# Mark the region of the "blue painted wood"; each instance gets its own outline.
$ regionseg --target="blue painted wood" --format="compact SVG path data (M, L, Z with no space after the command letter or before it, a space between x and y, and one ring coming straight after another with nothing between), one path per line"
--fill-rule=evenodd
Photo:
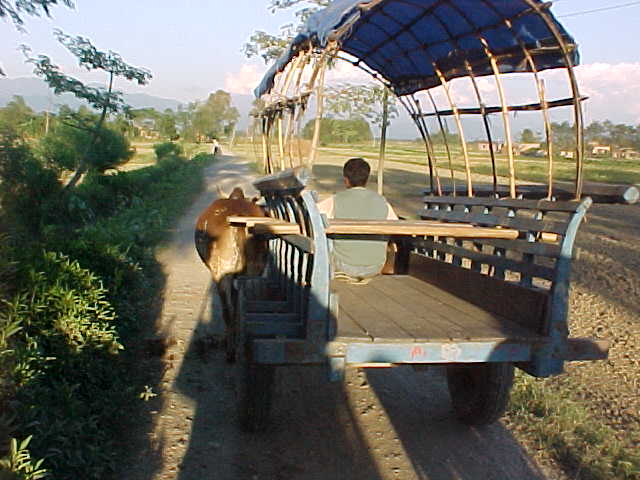
M419 364L446 363L512 362L524 362L530 360L532 353L532 348L531 344L491 342L431 342L427 343L411 343L403 344L391 343L387 344L361 343L347 344L346 364L379 363L389 363L396 364L400 363Z
M567 343L569 331L568 324L568 303L572 255L573 249L578 229L588 209L592 204L592 200L587 197L582 202L570 219L565 236L561 244L561 252L556 264L556 274L550 294L547 323L544 327L543 333L549 337L550 343L536 352L531 361L522 367L526 372L535 376L544 377L562 373L564 369L563 353L567 348Z
M330 264L329 249L323 220L318 210L315 200L310 192L304 191L301 196L305 209L308 214L314 245L313 263L309 293L307 317L307 339L312 341L323 342L327 340L329 328L330 296Z

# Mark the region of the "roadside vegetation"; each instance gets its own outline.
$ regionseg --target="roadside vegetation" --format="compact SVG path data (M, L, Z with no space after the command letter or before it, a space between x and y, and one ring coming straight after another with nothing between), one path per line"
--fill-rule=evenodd
M634 480L640 479L640 453L637 448L638 432L628 432L627 439L621 440L614 429L602 423L582 402L573 398L572 390L569 385L559 386L551 380L536 379L519 371L514 384L506 417L506 421L512 431L536 451L543 451L561 465L571 478L586 480L603 480L607 479Z
M0 477L30 480L42 478L70 479L107 477L124 451L118 436L124 426L121 422L150 392L132 376L132 357L126 352L152 319L148 313L161 285L153 248L165 237L169 228L201 189L201 170L214 159L204 152L188 159L182 146L171 142L156 144L154 158L132 171L112 170L129 162L133 155L128 139L113 129L100 126L96 142L88 131L59 123L44 136L25 135L24 126L2 108L0 118L0 322ZM69 180L85 161L80 180L69 186ZM90 119L96 115L86 109L72 114Z

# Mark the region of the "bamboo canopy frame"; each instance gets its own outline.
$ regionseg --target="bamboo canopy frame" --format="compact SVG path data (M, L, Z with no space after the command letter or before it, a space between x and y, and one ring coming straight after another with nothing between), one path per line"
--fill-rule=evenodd
M415 123L424 144L431 194L444 195L442 172L454 188L445 189L454 195L464 191L467 196L474 196L474 171L462 117L475 116L481 118L488 145L493 195L497 197L506 192L499 184L499 177L506 177L508 196L514 198L519 194L517 161L514 155L511 115L517 112L539 112L544 127L547 189L546 199L554 199L554 150L550 111L559 107L572 107L575 146L573 154L575 165L574 193L577 200L582 196L584 139L581 103L586 99L580 94L574 68L580 62L575 42L550 12L551 3L537 0L335 0L332 4L311 16L302 31L267 73L256 91L256 96L262 99L263 108L255 114L255 125L260 134L253 137L261 143L262 161L265 174L304 164L310 168L317 159L323 105L324 87L328 65L335 61L346 61L366 72L393 92ZM538 97L538 102L511 105L504 77L511 73L530 76ZM540 73L548 68L566 72L570 94L568 98L550 99ZM451 81L465 77L470 81L477 108L458 105ZM308 152L303 152L300 131L312 97L316 108L313 137ZM491 130L491 115L500 115L506 150L506 172L499 171L496 142L499 134ZM499 105L488 106L478 82L481 77L493 78ZM439 135L430 130L428 118L435 118L443 141L447 167L439 165L433 139ZM460 155L451 145L446 120L453 117L460 145ZM457 191L454 164L461 155L465 190ZM444 93L447 105L443 108L437 105L435 92ZM419 94L426 94L430 104L422 104ZM277 144L277 163L272 151Z

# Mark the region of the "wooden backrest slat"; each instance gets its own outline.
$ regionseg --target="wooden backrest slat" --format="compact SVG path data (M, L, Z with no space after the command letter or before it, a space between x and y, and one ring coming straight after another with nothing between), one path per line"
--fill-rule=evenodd
M499 268L503 270L517 272L523 275L553 281L554 277L554 270L548 267L523 261L519 261L500 256L473 251L459 246L449 244L426 239L415 240L414 244L418 248L430 249L462 258L466 258L478 264L477 270L482 265L491 265Z
M475 242L480 245L485 245L493 247L496 249L502 249L520 253L524 253L543 257L554 258L559 258L561 250L560 245L551 243L533 242L525 240L478 239Z
M419 216L423 219L437 220L455 222L467 223L482 226L489 226L493 227L498 226L515 229L522 231L549 232L562 235L566 232L567 224L559 222L546 220L537 220L529 218L501 216L490 214L486 214L471 212L440 210L425 209L418 212Z
M496 207L513 208L535 210L572 213L576 212L581 203L573 201L563 201L559 202L544 200L501 199L459 196L454 197L444 196L425 196L423 200L425 204L438 205L452 205L479 206Z

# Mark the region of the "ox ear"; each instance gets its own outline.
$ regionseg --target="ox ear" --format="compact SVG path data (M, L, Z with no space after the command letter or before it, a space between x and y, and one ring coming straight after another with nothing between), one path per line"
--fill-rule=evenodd
M243 190L239 187L235 187L229 197L229 199L240 200L245 198Z

